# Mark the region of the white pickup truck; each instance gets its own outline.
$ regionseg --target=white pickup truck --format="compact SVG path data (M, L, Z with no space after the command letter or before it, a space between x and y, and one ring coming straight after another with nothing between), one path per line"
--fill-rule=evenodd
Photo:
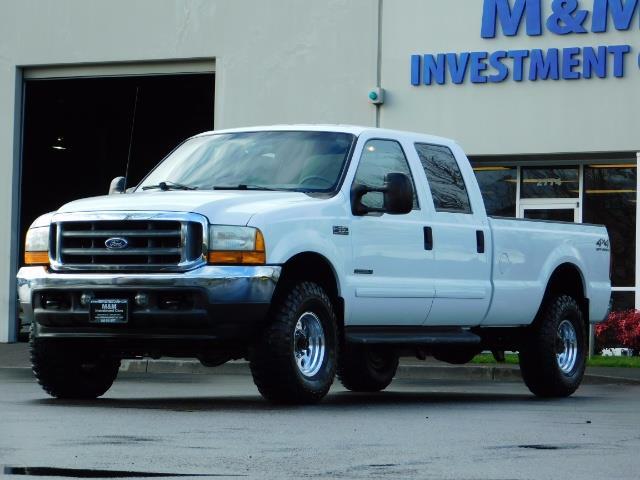
M324 398L336 376L351 391L378 391L387 387L394 377L400 356L434 357L447 363L466 363L481 351L518 351L524 381L534 394L545 397L568 396L578 388L584 374L589 323L601 322L607 313L610 295L610 256L607 230L601 226L488 217L471 167L462 149L451 140L426 135L362 127L293 125L208 132L188 139L164 159L138 186L125 190L123 177L113 180L110 195L74 201L36 220L26 235L25 265L18 273L20 303L31 325L31 358L37 380L50 395L62 398L93 398L104 394L115 380L121 359L166 356L195 357L208 367L247 357L257 388L265 398L275 402L310 403Z

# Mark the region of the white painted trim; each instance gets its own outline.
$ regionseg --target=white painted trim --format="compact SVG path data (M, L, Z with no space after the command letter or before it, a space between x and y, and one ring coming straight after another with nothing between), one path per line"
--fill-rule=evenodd
M640 284L639 280L640 272L640 252L639 248L640 244L640 207L638 203L640 192L640 175L637 174L636 205L636 232L635 236L636 252L636 267L635 269L636 275L635 308L640 310ZM637 152L636 156L637 158L637 165L640 166L640 152Z
M10 259L4 264L8 266L9 279L7 303L0 313L0 343L9 343L17 341L18 333L17 319L18 315L16 302L17 294L17 286L16 275L18 266L19 238L19 202L20 194L19 190L21 178L22 137L23 95L23 69L15 68L15 87L13 147L13 156L11 204L11 227L13 231L11 235L10 246Z
M579 164L579 193L578 200L577 223L583 223L583 216L584 194L584 164Z
M581 223L581 219L580 204L574 199L566 201L568 199L525 199L520 204L519 218L525 218L525 211L530 210L574 210L574 222Z
M70 78L81 77L103 77L145 75L187 74L194 73L214 73L216 65L215 59L210 58L206 59L189 59L174 61L152 61L117 63L82 64L36 66L25 66L23 79L34 79Z
M636 287L611 287L611 291L614 292L634 292L636 291Z
M522 167L518 165L519 166L516 166L517 171L517 175L516 198L516 217L518 218L522 218L522 216L520 210L520 206L521 198L520 200L521 192L521 175Z

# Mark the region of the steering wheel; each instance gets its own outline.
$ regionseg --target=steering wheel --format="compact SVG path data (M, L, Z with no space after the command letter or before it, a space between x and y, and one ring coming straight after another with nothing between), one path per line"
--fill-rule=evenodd
M308 181L318 180L326 183L328 187L334 186L333 185L333 181L329 180L324 177L317 175L310 175L300 180L300 183L303 184L310 182Z

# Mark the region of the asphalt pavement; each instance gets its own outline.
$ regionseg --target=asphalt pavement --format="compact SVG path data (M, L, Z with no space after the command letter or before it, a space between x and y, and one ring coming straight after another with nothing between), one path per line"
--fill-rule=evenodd
M294 478L351 479L377 478L482 480L489 479L637 479L640 471L640 386L610 384L584 384L572 398L543 401L532 396L520 382L397 379L386 392L375 394L353 394L336 385L321 404L313 406L289 407L271 405L260 398L248 375L148 374L122 373L107 395L95 401L61 401L48 398L24 368L0 368L0 474L19 480L24 477L141 477L157 475L169 478L198 476L216 478L284 479Z

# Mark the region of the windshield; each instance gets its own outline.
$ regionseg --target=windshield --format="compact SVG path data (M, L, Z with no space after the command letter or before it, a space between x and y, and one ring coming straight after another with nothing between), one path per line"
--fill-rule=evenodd
M265 131L207 135L187 140L173 152L150 173L138 187L144 189L162 188L178 185L183 189L225 189L288 190L311 192L329 192L335 190L355 137L351 134L331 132L299 131Z

